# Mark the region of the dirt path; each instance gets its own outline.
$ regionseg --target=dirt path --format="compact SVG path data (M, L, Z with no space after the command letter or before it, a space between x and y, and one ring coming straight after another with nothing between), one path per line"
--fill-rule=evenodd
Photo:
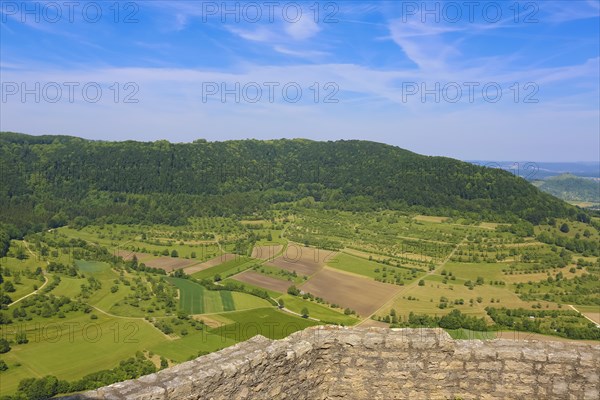
M585 318L591 322L598 326L600 326L600 321L596 321L593 319L589 317L584 313L583 313L576 308L572 305L569 305L569 307L577 312Z
M45 281L43 285L36 290L16 300L9 304L8 303L8 307L9 307L21 301L22 300L35 294L39 291L44 288L49 281L49 280L45 274L44 277Z
M9 307L17 303L26 298L35 294L39 291L44 288L49 281L49 280L45 274L44 273L44 277L45 281L42 286L30 293L16 300L9 304L8 303L8 307ZM35 253L31 250L28 243L24 240L23 241L23 242L25 246L34 259L36 257Z

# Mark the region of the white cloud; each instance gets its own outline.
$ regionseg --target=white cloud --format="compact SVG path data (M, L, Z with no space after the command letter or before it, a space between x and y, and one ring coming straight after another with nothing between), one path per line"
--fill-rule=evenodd
M320 31L320 27L316 23L311 15L303 14L299 21L295 22L284 22L285 26L285 30L289 36L295 40L305 40L313 37Z

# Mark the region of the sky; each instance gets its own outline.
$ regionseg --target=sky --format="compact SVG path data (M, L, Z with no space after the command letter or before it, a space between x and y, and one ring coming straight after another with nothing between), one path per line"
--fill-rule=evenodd
M249 1L228 2L218 1L0 1L0 130L35 134L66 134L90 139L189 142L201 138L206 140L296 138L320 140L359 139L388 143L420 153L473 160L598 161L600 157L600 0L490 1Z

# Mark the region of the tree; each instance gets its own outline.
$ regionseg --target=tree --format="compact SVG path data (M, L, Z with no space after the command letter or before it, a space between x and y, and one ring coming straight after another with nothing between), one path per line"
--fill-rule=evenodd
M567 223L563 223L560 228L560 231L564 233L568 233L570 230L569 225Z
M425 282L422 278L420 281L419 279L418 285L421 286L425 286Z
M161 356L160 361L160 368L163 369L168 368L168 362L166 358Z
M9 343L6 339L2 338L0 338L0 354L5 353L7 353L11 348Z
M59 381L55 376L48 376L41 378L28 378L21 381L18 387L19 392L23 392L28 400L43 400L51 398L61 392L69 390L69 384L63 381Z
M0 360L0 371L5 371L9 368L8 367L5 361L4 360Z
M25 344L29 342L29 341L25 332L23 331L19 332L18 332L15 337L15 340L17 344Z
M291 285L287 290L287 293L294 296L298 296L300 293L299 289L297 289L295 285Z
M173 251L172 249L171 256L172 257L178 257L178 252L174 249Z
M303 318L308 318L309 314L309 312L308 308L304 307L301 311L301 314Z
M5 281L3 285L3 290L6 292L15 292L15 289L11 281Z
M278 301L279 307L280 309L284 308L284 301L283 299L279 299Z
M28 258L28 256L25 250L22 246L18 246L16 250L15 257L16 258L20 260L23 260Z
M5 294L1 294L3 295L0 295L0 305L7 305L12 303L12 298Z

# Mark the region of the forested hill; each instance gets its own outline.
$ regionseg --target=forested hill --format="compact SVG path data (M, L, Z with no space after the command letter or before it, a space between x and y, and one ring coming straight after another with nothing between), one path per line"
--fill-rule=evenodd
M523 218L535 223L550 217L586 218L577 209L539 190L522 179L505 171L485 168L448 158L423 156L393 146L365 141L318 142L306 140L251 140L216 142L196 141L192 143L174 144L166 141L148 142L103 142L63 136L32 136L14 133L0 133L1 207L0 222L10 223L22 229L37 229L65 224L77 217L81 220L102 218L117 222L182 223L191 215L246 214L267 209L274 204L283 207L299 200L301 204L353 210L389 209L413 209L421 212L454 214L465 213L491 220Z
M569 201L580 201L597 203L600 202L600 181L579 177L569 174L563 174L558 176L548 178L542 181L534 182L535 185L545 192L549 193L559 198Z

